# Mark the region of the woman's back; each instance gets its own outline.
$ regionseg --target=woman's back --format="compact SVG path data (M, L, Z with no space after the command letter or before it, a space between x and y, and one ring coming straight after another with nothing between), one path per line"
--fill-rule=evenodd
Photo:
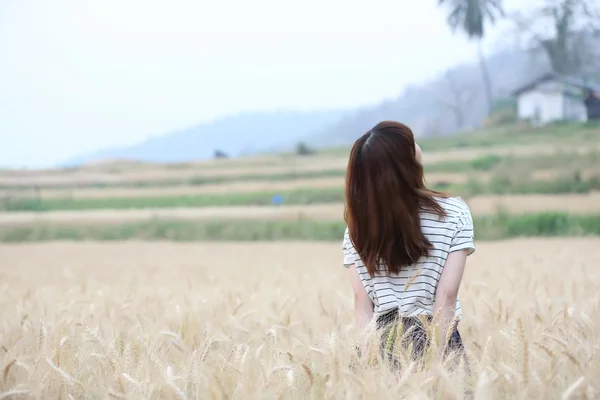
M377 330L387 337L382 343L388 343L390 338L395 337L396 327L409 328L414 358L420 358L429 341L422 319L430 320L439 332L438 345L444 355L448 350L461 352L463 346L455 319L462 317L458 294L467 258L474 251L473 236L473 224L469 208L461 199L429 189L425 183L421 149L415 142L413 133L408 126L394 121L382 121L356 140L351 150L346 175L345 196L345 219L347 227L343 244L344 254L344 265L347 269L354 296L354 309L357 328L362 331L375 318ZM394 350L386 346L382 351L390 356Z
M434 198L444 209L446 216L441 217L430 211L422 210L420 214L421 231L433 246L428 255L420 258L416 263L402 268L399 273L386 273L384 268L380 265L380 272L371 277L364 264L351 243L348 230L346 229L343 242L344 266L348 267L354 264L365 289L374 306L374 317L379 316L396 309L402 317L414 317L420 315L433 315L436 290L442 271L449 253L458 250L466 250L471 255L474 251L474 236L473 225L470 209L464 201L458 197ZM456 305L456 311L460 318L462 316L460 302L457 298Z

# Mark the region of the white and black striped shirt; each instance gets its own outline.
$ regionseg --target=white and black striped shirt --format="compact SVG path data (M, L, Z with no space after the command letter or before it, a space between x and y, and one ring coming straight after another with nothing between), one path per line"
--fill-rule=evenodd
M371 277L350 241L347 227L343 242L344 266L348 267L354 264L365 288L374 305L375 317L397 308L401 317L411 317L419 315L432 315L437 285L449 253L467 248L469 256L475 251L473 222L470 210L466 203L458 197L435 198L447 213L446 217L441 217L430 212L421 211L421 222L422 232L435 248L429 251L429 256L420 258L414 265L402 268L399 274L379 274ZM461 304L457 298L456 312L459 319L462 317ZM409 287L405 285L410 281Z

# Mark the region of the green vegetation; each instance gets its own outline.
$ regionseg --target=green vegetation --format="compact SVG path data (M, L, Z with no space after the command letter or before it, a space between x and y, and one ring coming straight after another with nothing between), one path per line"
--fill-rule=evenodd
M581 154L566 151L558 154L534 155L524 157L500 156L494 153L494 146L565 144L568 148L578 144L585 145L597 143L600 137L600 123L571 124L557 123L550 126L536 129L523 124L514 124L487 128L483 130L452 136L420 139L419 144L424 151L445 151L458 148L490 148L490 153L471 160L442 162L426 165L426 172L465 172L488 171L508 168L541 169L567 166L581 168L587 165L600 165L600 154L596 152ZM271 173L249 173L231 176L199 176L184 178L145 179L129 182L96 182L49 184L40 185L39 189L84 188L114 188L125 187L130 188L192 186L200 186L210 184L222 184L243 181L286 181L296 179L305 179L329 177L342 177L346 173L344 168L331 168L326 170L310 171L291 171ZM282 155L278 158L265 160L259 164L246 162L224 163L197 165L190 163L176 163L163 165L168 169L194 169L202 170L222 168L241 168L255 166L290 166L298 156L294 154ZM134 167L117 165L107 168L106 172L118 174L136 169L134 162ZM321 150L322 155L348 156L348 148ZM20 190L31 189L32 185L0 185L0 190ZM66 168L62 172L78 172L78 168Z
M296 154L300 156L304 156L313 155L317 152L312 148L310 147L304 142L298 142L296 146Z
M425 165L424 168L426 174L434 172L451 173L474 172L486 172L495 168L505 160L510 157L502 157L495 154L489 154L487 155L480 156L470 160L452 161L445 161L433 164ZM523 160L518 158L518 161L527 161L527 159Z
M579 193L588 193L596 190L600 190L600 176L594 176L584 181L578 172L570 176L557 177L555 180L533 180L529 179L525 176L499 175L495 175L487 182L483 182L472 179L468 181L465 185L461 185L459 193L464 196L473 196L481 194L556 194Z
M306 171L274 173L262 173L246 174L227 176L199 176L188 178L147 179L143 180L126 182L95 182L73 183L47 184L40 186L40 190L47 189L58 189L67 188L71 189L84 188L139 188L162 187L189 186L199 186L211 184L220 184L251 181L285 181L297 179L305 179L344 176L345 170L337 168L338 169L328 169L313 171ZM27 186L21 185L0 185L0 190L15 190L31 188L31 185Z
M585 153L561 153L521 157L509 156L502 157L495 154L489 154L463 161L447 161L425 166L426 173L460 173L487 172L491 173L491 181L487 184L476 182L479 186L483 185L482 193L494 193L498 194L511 193L556 193L585 192L598 189L597 178L592 178L583 183L580 171L586 169L597 169L600 173L600 153L596 151ZM532 172L540 170L558 170L562 173L552 181L544 181L532 182L530 177ZM520 187L533 184L535 188ZM576 185L577 189L573 189Z
M439 138L425 138L418 143L423 150L448 150L454 148L488 147L501 146L528 145L543 145L563 143L572 145L579 143L592 143L597 140L600 132L592 126L588 126L582 123L578 124L569 124L559 123L540 128L534 128L524 124L507 125L487 128L483 131L476 131L460 135L455 135Z
M426 137L416 138L423 151L444 151L462 148L492 148L496 146L533 145L542 145L563 144L571 146L578 144L587 144L597 142L600 135L600 126L596 124L576 123L558 123L538 128L532 127L524 123L504 124L461 134L438 137ZM350 147L330 148L320 154L341 155L347 155Z
M12 212L23 211L34 211L39 212L67 210L132 209L157 208L179 208L233 206L255 206L272 204L274 196L280 196L284 204L293 205L300 205L320 203L335 203L344 201L344 192L341 186L323 189L309 188L285 191L190 195L182 196L158 197L93 198L40 198L14 199L0 203L0 210ZM511 174L495 175L488 181L472 179L464 184L444 184L440 183L432 185L433 189L467 197L483 194L548 194L587 193L594 190L600 190L600 176L595 176L585 180L577 173L570 176L560 177L553 180L532 180L524 176L515 176Z
M108 198L92 198L76 199L68 198L30 199L14 200L3 205L6 211L47 211L70 210L119 209L170 208L202 207L219 206L268 205L272 203L273 197L277 195L282 197L285 204L294 204L329 203L343 201L343 189L338 187L330 189L301 189L279 192L257 192L222 194L209 194L184 196L156 197Z
M425 165L425 173L434 173L505 172L503 173L518 172L518 175L528 174L535 170L549 169L576 170L593 167L600 167L600 151L590 151L585 153L569 152L562 152L551 154L520 156L500 156L492 152L474 158L470 160L444 161ZM195 177L184 179L173 178L160 180L145 180L134 182L92 183L47 185L40 189L43 197L43 188L99 188L136 187L140 188L151 187L200 186L211 184L223 184L236 182L259 181L288 181L298 179L306 179L336 177L344 177L345 169L338 168L313 171L250 174L234 176ZM0 189L9 190L19 189L15 186L0 185Z
M496 126L514 124L518 122L517 102L515 97L510 96L506 97L496 98L493 103L492 113L486 118L485 123L486 126Z
M481 0L475 1L465 0L461 1L451 0L438 0L438 5L445 7L448 11L447 22L453 33L460 31L467 36L469 40L474 40L478 41L479 57L479 63L482 75L488 106L488 116L492 110L493 98L491 78L487 65L486 60L481 49L481 42L489 25L493 25L498 18L505 15L501 0Z
M470 160L446 161L425 165L424 169L426 173L454 173L477 172L521 172L526 171L528 174L535 170L547 170L560 168L562 172L566 169L574 170L595 167L600 167L600 152L596 151L584 152L586 153L568 152L560 152L552 154L548 154L524 156L502 156L492 153L476 157Z
M130 223L118 225L65 226L55 225L35 225L15 227L0 227L0 242L21 242L63 240L90 240L113 241L134 239L147 240L195 241L199 240L230 241L266 241L289 240L340 241L345 228L344 221L283 221L253 220L187 221L151 220L146 222ZM474 221L476 240L493 240L520 237L543 236L600 236L600 215L576 216L563 213L546 213L512 216L501 213L492 216L476 217Z

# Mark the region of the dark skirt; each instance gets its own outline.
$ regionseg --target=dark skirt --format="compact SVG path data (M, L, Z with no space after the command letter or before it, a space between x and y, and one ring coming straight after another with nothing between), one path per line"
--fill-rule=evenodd
M430 339L421 319L417 317L405 318L399 317L398 310L394 310L378 317L377 322L377 328L381 336L380 349L383 359L392 363L395 368L400 368L401 364L399 358L394 354L394 350L396 338L401 338L401 344L405 351L412 345L411 357L413 362L421 362L426 350L430 344ZM449 337L449 341L444 354L444 359L451 353L457 353L456 364L462 358L469 373L469 367L464 352L464 346L459 332L457 326L455 326ZM432 319L431 316L426 316L425 320L430 323ZM403 330L398 333L398 329Z

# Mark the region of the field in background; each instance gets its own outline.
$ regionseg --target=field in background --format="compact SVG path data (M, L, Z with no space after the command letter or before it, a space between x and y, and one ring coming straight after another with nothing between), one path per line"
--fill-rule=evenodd
M189 244L129 242L110 244L83 244L59 243L4 245L0 253L0 314L1 359L4 372L0 392L24 393L24 398L147 398L155 399L214 398L250 399L279 398L421 398L425 394L439 398L461 398L462 377L451 378L434 367L426 377L408 373L399 379L379 369L370 369L354 358L352 296L342 264L340 244L307 242L273 243ZM600 272L595 261L600 255L600 239L524 239L495 243L479 243L469 262L460 295L465 316L460 327L471 361L476 399L503 398L570 398L597 398L600 392L597 378L600 374L600 299L597 289Z
M330 235L318 233L326 222L343 222L343 188L348 149L329 149L311 155L279 154L229 160L217 160L161 165L113 160L75 168L47 171L0 171L0 240L17 241L63 239L86 239L169 238L192 239L275 240L279 234L282 239L331 239ZM513 219L523 216L520 226L533 219L536 228L525 232L550 235L595 234L600 229L568 219L600 216L600 129L575 125L559 125L538 130L516 126L444 138L431 138L418 140L424 151L424 164L428 186L461 196L469 203L475 216L484 217L508 214ZM481 239L498 238L500 230L487 226L475 231L495 233L480 235ZM251 220L262 222L245 235L232 235L231 230L246 229ZM503 220L496 217L496 226Z
M285 154L239 159L160 165L114 160L72 169L48 171L0 171L0 399L55 398L147 398L152 399L233 398L461 398L462 383L472 386L476 399L503 398L598 398L600 394L600 296L597 289L600 273L595 261L600 255L600 129L564 124L539 130L518 126L453 137L421 140L428 185L463 196L474 214L477 253L470 258L460 295L465 315L460 328L470 356L473 381L451 376L433 364L426 375L409 372L398 378L354 358L352 294L341 264L341 241L343 233L343 182L348 149L330 149L307 156Z

